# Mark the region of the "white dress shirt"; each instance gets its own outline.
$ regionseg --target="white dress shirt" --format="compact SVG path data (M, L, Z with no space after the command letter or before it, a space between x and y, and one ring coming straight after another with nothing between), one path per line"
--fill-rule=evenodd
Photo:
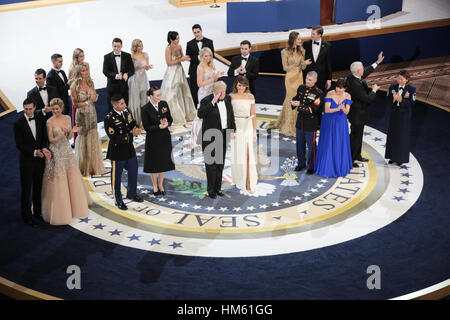
M247 56L242 56L241 54L241 65L244 69L245 68L248 61L248 59L250 55L249 53ZM237 76L239 73L237 69L234 71L234 75ZM242 59L242 58L246 58L247 60Z
M203 44L203 39L199 41L197 41L197 44L199 51L200 52L202 48Z
M121 52L120 53L119 52L120 56L120 57L118 56L113 57L115 58L116 66L117 66L118 74L116 75L116 79L118 79L118 77L121 71ZM115 55L114 51L113 54Z
M35 120L29 121L29 117L25 114L24 114L26 121L30 128L32 132L33 136L33 137L36 141L36 122Z
M314 61L315 63L317 60L320 52L322 39L318 40L319 44L314 44L314 40L312 43L312 50Z
M227 111L226 106L224 101L218 101L217 104L219 111L221 122L222 130L228 129L227 128Z
M48 94L47 89L45 90L39 90L40 88L41 87L37 86L40 95L44 104L44 106L47 106L48 104Z

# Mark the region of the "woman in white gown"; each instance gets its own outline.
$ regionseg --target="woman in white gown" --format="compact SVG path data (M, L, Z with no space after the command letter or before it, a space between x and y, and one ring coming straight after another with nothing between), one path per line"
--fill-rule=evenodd
M129 94L128 108L129 108L136 123L139 128L143 128L141 117L141 107L145 105L148 101L147 95L147 91L149 88L149 82L146 71L152 68L154 66L149 64L149 57L147 53L143 51L143 42L139 39L133 40L131 48L133 64L134 64L135 72L128 80Z
M199 56L201 61L197 68L197 84L199 88L198 93L198 99L199 103L205 97L213 93L213 85L218 79L224 75L224 72L218 72L215 68L213 60L213 55L211 49L205 46L200 52ZM201 146L198 140L198 136L201 130L202 126L202 120L196 116L192 125L191 131L191 135L190 148L201 147Z
M173 125L184 125L186 128L186 123L194 120L196 113L196 111L190 90L181 62L188 61L190 60L189 56L184 56L181 46L179 44L179 34L175 31L169 31L167 39L169 44L165 51L165 56L168 67L163 78L161 89L162 100L166 101L170 107L173 120Z
M257 172L256 162L253 144L257 140L256 125L255 102L254 96L250 93L248 80L242 76L238 76L235 80L233 87L233 91L230 95L236 124L236 133L232 143L232 151L233 149L231 168L232 182L241 190L245 190L251 193L256 192L257 181L258 177Z

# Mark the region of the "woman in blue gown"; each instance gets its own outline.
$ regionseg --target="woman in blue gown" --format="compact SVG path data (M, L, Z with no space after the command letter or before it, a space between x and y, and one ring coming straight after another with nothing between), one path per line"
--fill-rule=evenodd
M322 177L343 177L347 175L353 167L351 155L349 130L348 126L347 117L352 103L350 94L345 92L345 88L346 82L345 78L340 78L336 84L336 88L328 93L325 99L325 111L322 118L315 169L315 172Z

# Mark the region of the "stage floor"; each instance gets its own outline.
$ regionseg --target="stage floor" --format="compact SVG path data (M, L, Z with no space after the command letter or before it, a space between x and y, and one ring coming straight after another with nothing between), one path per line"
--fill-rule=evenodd
M130 52L131 43L134 38L141 39L154 67L148 74L150 80L162 80L166 67L164 55L167 33L171 30L179 31L180 41L185 51L186 42L193 38L191 28L194 23L201 24L206 37L213 39L216 49L235 47L245 38L253 43L262 43L287 39L289 32L259 33L226 33L226 4L214 9L204 6L185 8L177 8L171 5L165 0L99 0L79 3L0 13L0 37L2 45L0 60L4 76L0 78L0 88L18 109L22 110L22 102L26 94L34 85L34 71L38 68L51 69L50 56L54 53L61 53L64 58L63 69L67 71L69 67L73 50L80 46L85 52L87 61L91 66L91 74L97 88L106 87L106 79L102 73L103 55L111 51L111 42L114 37L123 39L124 51ZM404 11L382 18L381 27L448 18L450 10L447 0L432 0L424 2L417 0L404 0ZM325 34L329 34L367 29L366 22L356 22L339 25L325 26ZM309 29L299 29L300 34L306 38L310 35ZM228 69L221 62L215 62L220 70ZM189 63L183 63L186 72Z

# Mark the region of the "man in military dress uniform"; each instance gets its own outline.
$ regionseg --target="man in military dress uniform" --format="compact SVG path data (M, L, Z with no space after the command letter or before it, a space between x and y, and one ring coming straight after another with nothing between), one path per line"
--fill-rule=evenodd
M111 183L117 207L122 210L127 210L127 206L124 204L121 191L121 176L124 168L128 171L127 198L140 203L144 200L137 195L137 178L138 164L135 149L133 143L133 137L140 134L141 130L136 127L136 123L131 114L127 109L123 96L117 95L113 95L111 102L113 109L105 118L104 123L104 127L107 134L110 139L107 152L107 159L110 159L112 164L111 177Z
M321 111L322 97L323 93L316 85L318 75L315 71L311 71L307 74L305 84L300 85L297 91L297 95L292 99L291 104L292 109L297 108L298 113L296 125L296 143L298 164L294 171L300 171L307 166L307 174L311 174L314 173L314 169L316 152L316 132L320 127L320 123L319 119ZM308 147L308 158L306 162L306 144Z

